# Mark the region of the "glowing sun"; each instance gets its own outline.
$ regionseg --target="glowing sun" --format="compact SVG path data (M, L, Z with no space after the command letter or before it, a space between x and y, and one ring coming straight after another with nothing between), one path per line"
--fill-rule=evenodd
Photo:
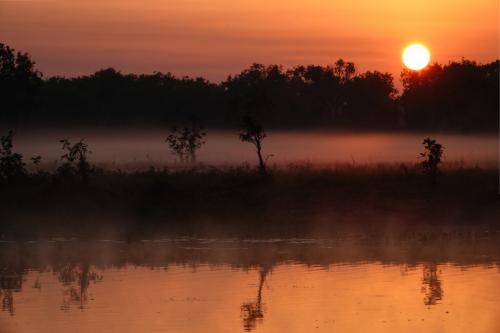
M430 60L430 53L428 49L424 45L420 44L411 44L405 48L403 52L402 57L404 63L409 69L416 70L420 70L426 67Z

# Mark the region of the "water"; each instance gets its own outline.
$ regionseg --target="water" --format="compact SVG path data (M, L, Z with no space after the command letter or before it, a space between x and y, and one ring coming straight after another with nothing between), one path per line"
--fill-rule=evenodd
M467 135L424 133L413 134L393 133L331 133L311 131L309 132L270 132L264 143L264 156L270 155L269 163L282 164L307 162L321 164L344 163L368 164L375 163L415 163L419 154L423 149L422 144L423 137L432 136L445 146L445 161L462 163L468 165L496 166L498 162L498 139L496 135ZM54 163L62 154L60 139L69 137L73 142L83 138L89 143L91 152L90 158L94 163L127 167L171 164L176 162L175 156L170 153L164 141L167 134L166 129L103 129L99 130L71 129L32 130L20 129L16 138L16 149L28 156L41 155L45 163ZM239 141L237 132L209 130L206 139L206 143L198 153L198 162L213 165L257 163L253 145Z
M500 260L499 233L484 232L469 234L443 234L426 237L421 235L373 238L356 235L344 235L327 240L311 239L270 239L254 240L181 238L135 242L130 244L106 240L97 242L66 240L0 244L0 274L2 306L0 313L0 332L225 332L390 332L498 332L500 328Z

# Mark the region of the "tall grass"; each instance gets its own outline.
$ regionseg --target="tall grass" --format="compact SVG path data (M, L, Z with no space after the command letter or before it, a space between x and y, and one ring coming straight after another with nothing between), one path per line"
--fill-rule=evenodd
M439 223L492 224L499 220L498 172L493 169L467 168L449 164L442 165L439 183L432 185L417 165L382 164L373 166L351 164L323 166L303 164L294 164L284 168L270 168L268 177L262 178L256 170L245 165L222 168L206 167L191 167L172 170L167 168L129 172L95 169L90 172L85 186L78 176L41 172L29 175L15 184L1 186L0 191L0 218L4 234L42 233L46 230L92 231L96 228L122 228L131 233L147 230L179 230L185 233L212 231L246 234L284 231L299 235L319 230L334 229L340 226L373 227L386 224Z

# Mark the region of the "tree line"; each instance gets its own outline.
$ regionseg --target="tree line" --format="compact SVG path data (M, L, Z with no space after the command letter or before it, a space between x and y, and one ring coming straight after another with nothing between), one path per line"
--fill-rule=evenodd
M45 77L37 69L29 54L17 51L0 42L0 125L23 124L78 124L119 126L124 125L169 125L181 123L194 117L208 127L236 127L249 114L268 128L315 128L376 129L486 131L498 130L499 88L499 60L484 65L468 60L441 65L436 63L421 71L404 70L401 74L402 92L397 92L392 74L375 71L359 72L353 63L339 60L330 66L298 66L288 69L278 65L255 64L220 83L213 83L203 78L177 77L169 73L137 74L124 74L112 68L100 70L91 75L70 78L62 77Z

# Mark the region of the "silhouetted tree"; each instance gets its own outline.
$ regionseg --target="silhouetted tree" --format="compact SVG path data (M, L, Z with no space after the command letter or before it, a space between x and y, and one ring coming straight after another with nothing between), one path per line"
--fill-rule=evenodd
M433 183L435 183L439 172L439 165L442 162L443 148L441 144L437 143L437 141L430 138L425 138L422 143L424 146L425 151L419 155L424 159L421 163L422 168L425 174L429 175Z
M73 145L68 139L64 139L59 141L62 143L62 148L66 153L60 157L63 162L62 166L58 170L60 174L69 174L74 172L79 175L84 183L88 183L88 179L89 173L91 169L90 164L88 160L87 154L89 154L88 145L84 143L83 139Z
M157 73L150 75L123 74L111 67L97 72L92 75L75 78L51 78L45 81L42 91L41 104L43 116L39 121L86 123L95 123L107 125L126 124L132 123L137 124L173 124L182 122L187 114L194 115L208 125L214 125L227 122L222 96L223 92L221 87L201 78L176 77L169 73Z
M34 108L39 88L42 84L41 73L36 70L34 66L35 64L27 53L18 52L4 44L0 43L0 107L2 110L0 113L0 121L10 123L24 120L28 120L30 115Z
M253 117L248 114L243 117L242 128L240 134L240 140L244 142L248 142L253 144L255 146L259 162L259 172L262 176L266 176L267 174L266 160L262 157L262 142L267 136L264 130L262 125Z
M382 128L387 128L394 127L397 117L395 101L397 91L394 87L393 78L391 74L376 71L372 72L368 71L353 78L346 92L346 100L345 111L343 115L345 124L365 128L373 127Z
M472 130L488 129L493 130L498 128L498 117L499 101L498 97L499 85L499 62L481 65L469 60L463 60L459 62L452 62L445 66L434 64L420 71L404 70L401 75L404 91L398 102L403 111L402 115L408 127L437 129Z
M323 124L338 125L340 122L339 118L346 103L345 96L346 91L345 86L335 72L335 68L328 66L327 67L310 65L306 67L302 66L296 67L288 71L289 80L293 89L292 95L294 98L292 99L293 105L300 108L295 112L301 116L295 118L305 124L311 123L314 124L322 123ZM342 70L338 69L339 73Z
M22 176L26 175L25 163L23 161L23 157L21 154L13 152L13 143L14 133L11 129L8 134L0 137L0 181L5 182L11 181Z
M181 162L195 162L196 158L196 151L202 147L205 142L203 139L206 135L201 125L194 118L189 125L179 128L175 126L171 128L170 134L168 136L165 141L167 142L172 153L178 156Z
M239 74L233 77L229 77L222 85L224 87L226 102L233 114L240 118L246 114L251 113L270 124L285 123L289 123L290 119L286 116L291 116L288 111L291 109L292 105L289 93L290 92L286 76L281 66L275 65L266 66L261 64L254 64L249 68L244 70Z
M355 76L356 70L354 63L350 62L346 62L342 59L339 59L335 64L333 70L335 77L338 81L338 86L333 105L333 111L332 115L334 119L343 113L345 107L348 105L347 96L353 77Z

